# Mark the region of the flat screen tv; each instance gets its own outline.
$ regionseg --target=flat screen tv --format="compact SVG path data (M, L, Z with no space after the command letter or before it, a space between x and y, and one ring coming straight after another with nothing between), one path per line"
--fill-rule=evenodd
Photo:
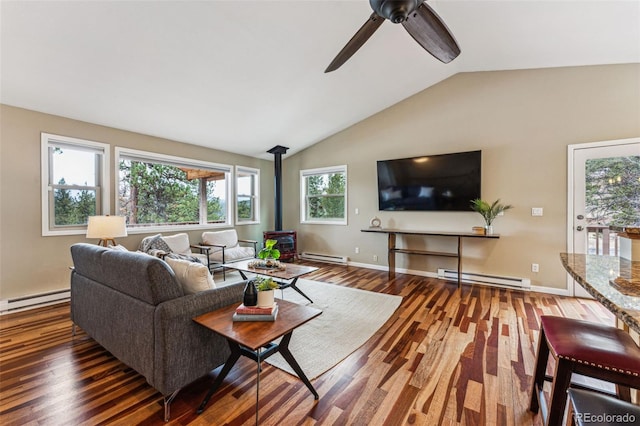
M470 200L481 198L481 151L466 152L377 161L378 194L379 210L390 211L470 211Z

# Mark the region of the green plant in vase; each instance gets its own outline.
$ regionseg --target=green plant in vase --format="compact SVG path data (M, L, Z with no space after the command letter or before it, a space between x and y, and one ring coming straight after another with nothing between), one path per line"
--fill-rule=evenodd
M254 280L256 287L259 292L264 291L274 290L279 288L279 285L270 277L257 276Z
M267 266L271 266L269 261L279 259L280 255L280 251L275 247L278 241L271 239L267 239L264 244L264 248L259 251L258 256L261 259L266 261Z
M482 199L475 199L471 201L471 209L480 214L484 218L485 222L485 228L487 234L493 234L493 229L492 224L496 217L500 214L514 207L510 205L501 204L499 199L490 204Z
M270 277L257 276L254 280L254 282L258 291L257 298L257 305L260 307L272 307L274 304L274 300L275 294L274 290L279 288L279 285Z

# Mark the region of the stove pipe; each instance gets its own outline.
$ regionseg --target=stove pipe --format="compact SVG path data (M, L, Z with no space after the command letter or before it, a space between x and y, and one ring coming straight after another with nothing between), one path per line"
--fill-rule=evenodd
M266 152L274 154L274 165L275 195L275 231L282 231L282 155L290 148L278 145L277 145Z

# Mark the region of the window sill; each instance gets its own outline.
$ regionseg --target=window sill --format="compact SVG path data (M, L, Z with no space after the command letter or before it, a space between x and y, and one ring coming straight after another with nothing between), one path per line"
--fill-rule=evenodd
M128 234L142 234L157 233L176 232L180 232L196 230L205 230L213 228L228 228L234 226L229 223L217 223L215 224L210 224L184 225L152 226L128 227L127 230Z
M300 223L303 225L338 225L345 226L347 225L347 221L322 221L318 220L316 221L301 221Z

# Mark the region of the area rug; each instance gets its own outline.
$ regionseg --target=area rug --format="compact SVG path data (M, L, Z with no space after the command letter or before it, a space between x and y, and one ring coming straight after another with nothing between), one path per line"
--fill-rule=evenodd
M391 316L401 303L403 297L378 293L309 280L299 279L297 285L313 302L312 304L290 287L282 292L277 291L277 297L283 296L284 300L319 308L323 313L294 331L289 346L290 350L309 379L314 379L330 369L363 345ZM291 374L296 375L279 353L267 358L266 362Z

